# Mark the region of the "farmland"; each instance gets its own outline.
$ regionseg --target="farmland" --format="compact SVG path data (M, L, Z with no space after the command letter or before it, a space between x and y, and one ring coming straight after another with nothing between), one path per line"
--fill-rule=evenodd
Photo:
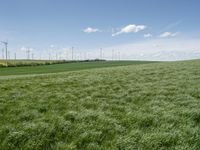
M36 74L55 73L69 71L74 71L88 69L97 68L110 67L119 66L134 65L150 63L156 63L152 61L92 61L90 62L64 62L60 64L43 65L35 66L14 67L0 68L0 76L11 75L17 75ZM46 61L26 61L24 63L27 63L27 65L30 65L30 63L35 63L39 64L41 63L45 63ZM47 64L48 63L60 63L58 62L50 61L50 62L47 61ZM16 64L16 63L15 61L11 61L11 64ZM17 62L18 63L20 64L20 61ZM22 62L23 64L23 60Z
M48 73L48 68L46 72L39 71L34 71L37 75L33 76L20 76L26 74L24 69L20 74L16 69L24 68L0 68L0 75L19 75L20 78L0 78L0 149L6 150L17 149L27 149L38 150L51 149L55 150L78 149L136 149L149 150L160 149L195 150L199 149L200 141L200 60L173 62L134 64L123 65L116 67L117 62L107 67L106 65L102 68L95 63L84 70L78 69L86 64L73 64L71 67L78 65L76 69L64 69L58 73L41 75L37 73ZM33 74L34 67L30 67L29 74ZM50 65L50 67L60 68L55 65Z
M67 63L67 61L63 60L0 60L0 67L17 67L28 66L32 66L47 65L56 64Z

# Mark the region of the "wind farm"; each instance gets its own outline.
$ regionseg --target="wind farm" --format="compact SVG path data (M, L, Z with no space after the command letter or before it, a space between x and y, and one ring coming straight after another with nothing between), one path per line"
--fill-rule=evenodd
M50 1L46 0L7 0L1 1L0 10L0 150L199 150L200 140L200 39L199 0L170 0L166 1L154 0L149 1L145 0L138 1L134 0L119 1L113 0L67 0Z

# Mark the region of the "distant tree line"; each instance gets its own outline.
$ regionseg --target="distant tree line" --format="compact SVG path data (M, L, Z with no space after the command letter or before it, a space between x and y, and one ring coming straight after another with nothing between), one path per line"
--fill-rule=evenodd
M16 67L29 66L33 66L48 65L58 64L71 63L86 62L102 61L106 61L107 60L99 59L95 59L89 60L90 59L86 60L71 60L73 61L65 60L10 60L4 61L6 60L0 60L0 67Z

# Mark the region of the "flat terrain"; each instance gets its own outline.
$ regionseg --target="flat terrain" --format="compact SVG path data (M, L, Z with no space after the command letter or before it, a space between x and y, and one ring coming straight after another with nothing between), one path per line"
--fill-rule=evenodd
M2 60L1 58L0 63L0 67L13 67L28 66L36 66L40 65L53 64L65 63L67 61L63 60L9 60L11 59L7 60Z
M148 61L96 61L92 62L76 62L72 63L56 64L49 65L35 66L14 67L2 68L0 68L0 76L15 75L19 75L36 74L55 73L62 72L71 71L75 71L80 70L97 68L110 67L119 66L134 65L150 63L154 63L156 62ZM35 61L39 63L41 61Z
M0 149L6 150L19 149L40 150L51 149L55 150L78 149L92 149L96 150L105 149L114 149L167 150L165 149L174 150L199 150L200 141L200 60L191 61L156 63L125 66L83 70L72 72L66 72L55 74L37 75L33 77L29 76L17 78L0 79ZM9 74L14 74L11 69Z

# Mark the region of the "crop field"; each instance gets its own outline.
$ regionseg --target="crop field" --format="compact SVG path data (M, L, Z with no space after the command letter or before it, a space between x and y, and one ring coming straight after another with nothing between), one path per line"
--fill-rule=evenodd
M0 68L3 67L14 67L29 66L36 66L45 65L58 64L65 63L68 61L62 60L0 60Z
M60 64L45 65L35 66L14 67L0 68L0 76L13 75L17 75L36 74L40 74L51 73L55 73L69 71L75 71L79 70L96 68L109 67L119 66L134 65L150 63L156 63L152 61L92 61L90 62L72 62ZM40 61L36 61L36 63L40 63ZM42 63L45 61L41 61Z
M32 150L62 150L75 149L79 150L84 149L96 150L105 149L122 149L131 150L135 149L144 150L198 150L200 143L200 60L194 60L190 61L170 62L140 64L115 67L99 68L97 64L92 65L86 68L95 68L97 69L78 70L75 66L76 72L72 69L68 73L66 68L59 73L39 75L37 70L35 76L22 76L19 74L27 74L18 72L13 68L4 68L0 69L0 75L19 75L19 77L11 78L0 78L0 149L5 150L21 150L25 149ZM33 73L34 68L30 67L29 74ZM57 68L55 64L50 66ZM84 63L79 66L84 67ZM72 64L73 67L78 64Z

